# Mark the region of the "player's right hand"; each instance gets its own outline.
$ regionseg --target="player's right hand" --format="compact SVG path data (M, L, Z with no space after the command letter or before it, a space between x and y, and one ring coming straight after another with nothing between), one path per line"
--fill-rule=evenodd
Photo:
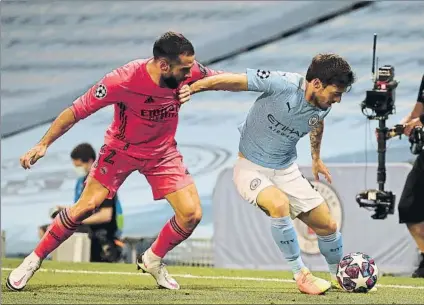
M190 87L187 85L183 85L185 86L182 86L178 93L179 100L181 103L182 104L189 101L191 96Z
M47 145L43 144L37 144L22 156L21 155L20 162L21 166L25 169L28 169L34 164L41 158L45 155L47 149Z

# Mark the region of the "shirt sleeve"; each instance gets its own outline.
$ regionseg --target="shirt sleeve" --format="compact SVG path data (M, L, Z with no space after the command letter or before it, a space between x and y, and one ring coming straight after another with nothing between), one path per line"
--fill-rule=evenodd
M291 73L276 71L270 71L257 69L257 70L247 68L246 72L248 80L248 90L251 91L269 93L274 93L278 91L284 91L290 88L296 88L292 85L298 86L300 89L301 83L301 78L297 77L295 73Z
M421 83L418 94L417 98L417 102L423 103L424 105L424 75L423 75Z
M190 80L190 83L192 83L199 80L209 76L211 76L223 73L225 71L214 70L204 66L200 63L196 61L192 68L191 73L192 71L192 76Z
M122 81L116 72L111 72L104 77L81 96L74 101L71 107L77 121L84 119L90 115L94 113L100 109L107 106L118 102L121 95L124 89L121 85Z
M242 133L244 127L246 122L244 121L242 122L239 124L238 124L237 128L240 134L241 133Z

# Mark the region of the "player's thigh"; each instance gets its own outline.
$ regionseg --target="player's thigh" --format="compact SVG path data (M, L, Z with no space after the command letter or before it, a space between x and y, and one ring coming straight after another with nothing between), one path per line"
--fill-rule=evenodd
M272 217L282 217L288 215L289 207L289 201L285 193L276 187L272 181L269 178L273 171L268 169L265 169L243 158L239 158L236 162L233 171L233 180L236 188L241 197L248 202L260 208L268 215Z
M108 196L109 190L93 177L88 176L86 180L84 189L80 197L75 204L70 209L70 213L72 217L78 221L82 221L91 215L95 210Z
M301 213L305 213L317 207L324 202L324 199L321 195L307 179L302 174L296 164L294 164L286 169L277 171L276 175L272 179L276 186L284 192L288 196L290 203L290 214L293 219L299 216Z
M153 196L156 201L164 198L169 194L179 191L194 183L194 182L187 168L183 162L183 157L176 150L164 157L159 159L149 160L145 167L138 171L145 176L152 189ZM197 195L197 190L196 193L193 195Z
M187 168L183 162L182 156L178 153L165 158L150 161L147 169L139 171L144 175L151 186L154 199L159 200L165 198L172 206L176 214L177 219L186 222L195 222L200 220L201 216L201 212L200 199L194 182Z
M131 172L135 170L136 166L131 158L105 145L101 149L98 158L93 165L86 180L84 189L78 201L71 209L71 215L79 219L83 219L95 209L102 204L106 198L112 199L121 185Z
M142 162L130 157L124 153L106 145L103 145L100 150L99 155L97 159L91 168L89 176L91 179L87 181L87 187L90 180L94 180L103 186L108 191L107 198L111 199L115 196L117 191L122 184L131 173L143 164Z

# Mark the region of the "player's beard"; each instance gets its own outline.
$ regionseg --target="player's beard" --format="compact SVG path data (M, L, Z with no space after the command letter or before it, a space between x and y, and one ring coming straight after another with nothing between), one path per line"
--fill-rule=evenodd
M312 101L313 105L314 105L322 110L325 110L329 108L327 107L322 105L320 102L318 95L316 93L312 93Z
M311 99L312 104L315 106L320 108L319 101L319 99L316 93L314 92L312 92Z
M175 76L171 76L167 77L166 76L162 76L162 81L168 88L173 89L177 89L180 83L176 78Z

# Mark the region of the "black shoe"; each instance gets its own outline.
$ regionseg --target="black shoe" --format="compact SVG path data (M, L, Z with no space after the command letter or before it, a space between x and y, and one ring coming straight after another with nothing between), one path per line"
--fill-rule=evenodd
M140 267L143 263L144 265L143 258L142 260L144 253L144 252L140 254L139 254L136 260L136 264L137 270L142 270L143 273L147 272L146 271Z
M420 268L416 269L412 275L413 278L424 278L424 268Z
M424 278L424 253L421 253L421 261L418 267L414 272L412 275L413 278Z

